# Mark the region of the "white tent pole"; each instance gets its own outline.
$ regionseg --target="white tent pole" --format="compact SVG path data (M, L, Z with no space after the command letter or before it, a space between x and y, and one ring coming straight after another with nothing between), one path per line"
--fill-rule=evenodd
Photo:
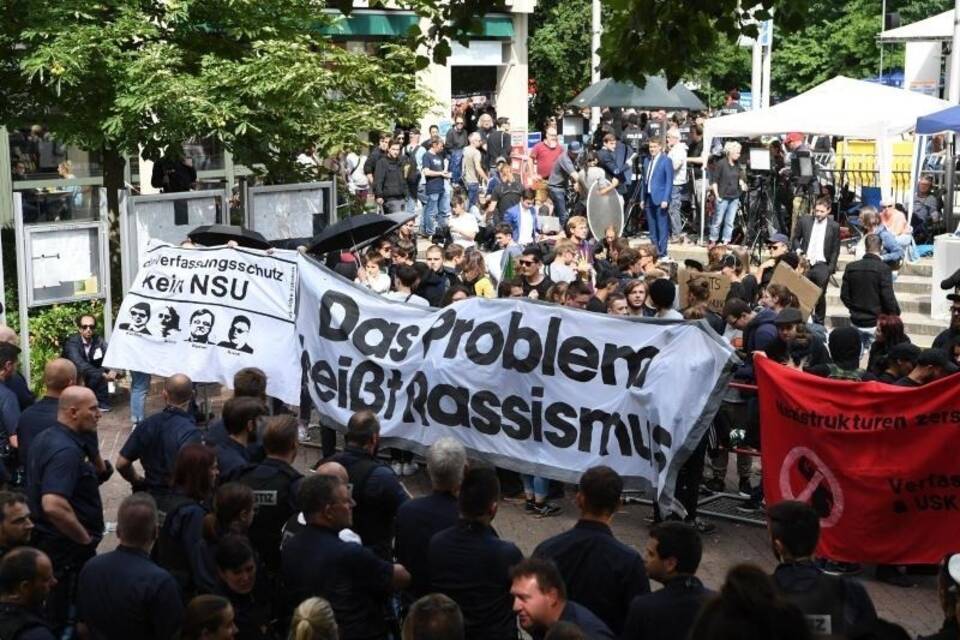
M912 225L914 211L916 186L921 168L920 166L922 155L922 151L925 147L926 135L915 134L913 152L911 160L911 177L909 187L909 193L908 224Z
M593 0L592 5L591 53L591 84L599 82L601 78L600 66L601 62L599 51L601 44L602 27L601 10L601 0ZM593 107L591 110L591 127L594 131L599 124L601 112L600 107Z

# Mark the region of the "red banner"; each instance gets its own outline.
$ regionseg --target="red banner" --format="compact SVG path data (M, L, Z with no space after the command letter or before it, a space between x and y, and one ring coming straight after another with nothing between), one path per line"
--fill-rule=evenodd
M754 359L759 389L764 493L768 504L794 498L812 504L821 516L821 536L818 554L833 560L885 564L937 564L946 553L960 550L960 386L956 375L918 388L902 388L875 382L855 382L824 379L790 369L760 356Z

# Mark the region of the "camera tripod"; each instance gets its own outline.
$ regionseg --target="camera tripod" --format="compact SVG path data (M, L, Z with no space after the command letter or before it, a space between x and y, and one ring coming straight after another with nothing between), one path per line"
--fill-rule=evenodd
M740 244L747 248L751 258L759 264L762 252L772 235L780 231L776 214L775 203L776 187L773 178L766 176L753 176L746 192L743 194L735 225L740 229L742 235Z

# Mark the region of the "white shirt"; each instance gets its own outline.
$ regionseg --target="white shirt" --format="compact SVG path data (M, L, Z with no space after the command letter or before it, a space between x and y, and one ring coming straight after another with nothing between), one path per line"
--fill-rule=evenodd
M808 260L811 265L827 262L825 255L825 235L828 224L828 220L825 218L821 221L815 221L812 227L810 239L806 253Z
M519 209L519 225L517 242L522 245L533 243L534 223L533 217L535 213L521 206Z
M389 291L383 296L391 300L402 302L413 305L425 307L429 307L429 302L424 298L411 293L410 294L397 291Z
M646 176L646 191L648 194L651 193L650 189L652 180L651 179L658 162L663 154L659 153L652 158L649 162L648 168Z
M451 215L448 222L449 227L453 241L457 244L465 248L474 246L475 242L472 238L479 232L479 226L475 218L470 213L466 213L459 215ZM463 235L467 233L470 237Z
M552 281L570 283L577 279L577 271L574 267L563 264L561 261L557 260L549 265L549 276Z
M672 162L674 171L673 178L673 185L678 186L686 184L687 180L687 146L682 142L677 142L671 149L668 155Z

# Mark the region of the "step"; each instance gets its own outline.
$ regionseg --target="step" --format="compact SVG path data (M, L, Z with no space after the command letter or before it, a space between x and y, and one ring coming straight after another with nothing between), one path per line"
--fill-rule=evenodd
M928 316L917 313L903 313L900 317L903 322L905 332L912 339L916 336L928 336L932 339L946 328L945 324L933 320ZM827 308L827 324L832 328L850 326L849 312L844 306Z
M896 292L896 297L902 313L915 313L929 317L931 312L931 302L929 294L906 293ZM828 307L844 308L840 295L839 289L831 287L827 293L827 301Z

